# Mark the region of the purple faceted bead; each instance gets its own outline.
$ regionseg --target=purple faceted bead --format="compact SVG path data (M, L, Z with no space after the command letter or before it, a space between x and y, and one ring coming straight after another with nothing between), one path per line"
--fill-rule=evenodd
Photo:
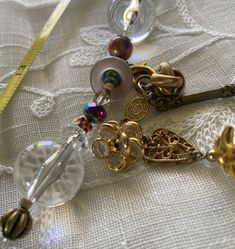
M87 118L90 119L91 119L92 122L97 123L104 122L106 118L106 111L103 106L98 106L96 102L95 101L91 101L87 103L86 103L84 107L84 112Z

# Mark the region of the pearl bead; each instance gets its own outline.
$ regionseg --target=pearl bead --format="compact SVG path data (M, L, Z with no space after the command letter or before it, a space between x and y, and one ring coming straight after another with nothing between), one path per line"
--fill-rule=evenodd
M109 52L111 56L114 56L119 57L126 60L130 58L131 55L133 50L133 46L129 38L121 36L116 36L110 41L109 46Z

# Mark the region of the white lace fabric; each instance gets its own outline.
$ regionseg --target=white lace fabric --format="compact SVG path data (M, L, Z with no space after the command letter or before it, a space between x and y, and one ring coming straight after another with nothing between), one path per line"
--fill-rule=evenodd
M234 230L235 194L234 180L224 176L219 168L208 168L205 161L191 165L163 166L158 165L154 166L139 162L130 173L116 175L108 171L105 162L94 159L89 151L84 158L86 173L85 184L74 200L58 208L43 210L33 213L37 221L31 233L19 242L19 247L23 249L36 248L45 249L74 248L115 248L132 249L136 248L161 249L175 248L184 249L219 248L231 249L235 248ZM93 97L89 82L89 72L94 63L107 55L106 47L113 34L109 31L105 17L108 1L104 0L74 0L52 34L6 110L1 116L0 131L0 177L1 199L0 214L4 213L7 209L17 207L19 198L12 176L15 160L19 152L34 141L60 136L60 128L81 114L84 103ZM185 74L187 85L185 90L187 94L218 88L235 81L235 25L235 0L222 1L216 0L176 0L162 1L158 0L156 10L157 16L156 25L151 37L135 49L133 60L145 60L149 65L154 67L162 61L168 61ZM9 78L56 6L57 0L0 0L0 90L5 87ZM186 106L160 114L151 108L149 115L142 123L146 133L151 133L156 128L163 127L174 131L188 139L199 149L204 152L212 146L214 140L226 125L235 125L235 98L219 99ZM134 90L122 103L111 103L109 110L109 118L121 119L128 98L138 95Z

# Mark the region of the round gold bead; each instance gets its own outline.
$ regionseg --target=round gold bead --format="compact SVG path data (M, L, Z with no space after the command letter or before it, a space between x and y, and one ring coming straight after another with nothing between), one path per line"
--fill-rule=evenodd
M218 158L218 154L214 151L216 150L212 150L208 151L206 155L206 159L211 162L215 162Z

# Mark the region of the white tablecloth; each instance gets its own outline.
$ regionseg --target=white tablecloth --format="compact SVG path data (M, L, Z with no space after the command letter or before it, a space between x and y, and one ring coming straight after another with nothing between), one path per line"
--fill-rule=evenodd
M116 175L109 171L104 162L95 160L89 152L85 159L86 176L83 188L75 199L58 208L42 210L35 214L37 221L31 233L19 242L19 248L25 249L40 248L67 249L88 248L115 248L132 249L136 248L161 249L177 248L182 249L201 248L235 249L234 231L235 221L235 186L233 180L225 176L218 167L208 168L206 162L196 163L192 165L164 166L148 166L143 162L138 163L137 167L127 174ZM93 96L89 83L89 74L91 67L97 60L106 56L106 45L112 35L107 26L106 16L107 0L74 0L59 23L24 80L20 89L11 101L5 112L1 115L0 134L0 163L1 167L0 186L0 213L17 206L19 196L14 183L11 171L18 153L31 143L49 137L59 137L61 127L80 115L83 104ZM235 81L235 0L222 1L216 0L170 0L164 2L165 6L157 6L157 19L152 37L134 49L136 55L153 67L163 61L168 61L184 73L187 82L186 95L220 87ZM57 0L0 0L0 87L3 88L55 7ZM214 100L186 106L160 114L152 108L148 117L142 124L146 132L152 132L155 128L162 127L172 130L190 140L198 148L204 152L212 146L214 140L226 125L235 125L235 110L234 97L221 100ZM121 118L128 96L123 102L112 104L110 108L110 118ZM136 95L134 89L129 98Z

